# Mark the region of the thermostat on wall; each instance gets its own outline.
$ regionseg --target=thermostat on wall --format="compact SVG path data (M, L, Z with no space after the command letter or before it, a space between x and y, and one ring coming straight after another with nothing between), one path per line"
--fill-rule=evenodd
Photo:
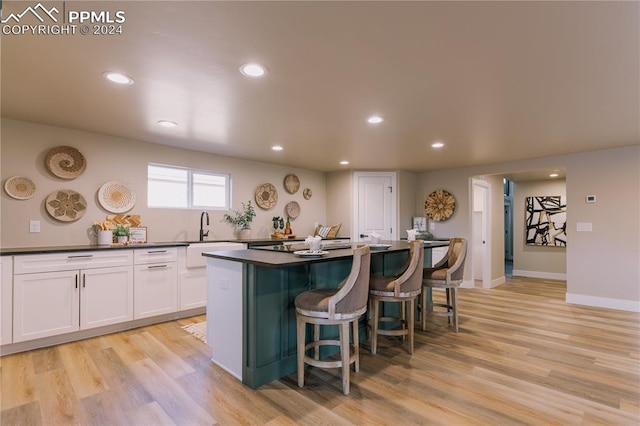
M595 203L596 201L596 196L594 195L587 195L586 198L586 203Z

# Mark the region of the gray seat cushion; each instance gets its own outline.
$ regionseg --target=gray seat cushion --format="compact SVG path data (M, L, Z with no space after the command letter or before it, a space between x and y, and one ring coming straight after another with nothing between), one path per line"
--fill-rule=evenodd
M316 312L328 312L328 304L329 298L335 294L339 289L318 289L316 290L311 290L303 292L296 297L294 302L297 310L302 310Z
M424 268L423 271L423 280L428 280L426 279L435 280L442 280L443 284L446 279L447 269L445 268L436 269L432 268Z

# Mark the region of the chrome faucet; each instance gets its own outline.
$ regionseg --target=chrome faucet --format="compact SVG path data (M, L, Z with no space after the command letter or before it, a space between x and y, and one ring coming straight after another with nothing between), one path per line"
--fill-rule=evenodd
M209 216L208 212L204 211L201 213L200 222L199 241L204 241L204 237L208 236L209 232L209 230L208 229L205 233L204 231L203 226L203 220L206 215L206 225L209 226Z

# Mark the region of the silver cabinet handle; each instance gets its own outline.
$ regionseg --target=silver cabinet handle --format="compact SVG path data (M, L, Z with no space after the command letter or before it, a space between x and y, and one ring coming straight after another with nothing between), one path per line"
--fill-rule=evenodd
M83 288L86 288L86 275L84 274L82 274L82 284Z
M148 266L148 269L159 269L166 268L169 266L165 264L166 265L156 265Z
M84 258L91 258L94 256L92 255L72 255L67 257L69 258L67 259Z
M148 254L154 254L165 253L168 251L166 250L155 250L153 251L147 251Z

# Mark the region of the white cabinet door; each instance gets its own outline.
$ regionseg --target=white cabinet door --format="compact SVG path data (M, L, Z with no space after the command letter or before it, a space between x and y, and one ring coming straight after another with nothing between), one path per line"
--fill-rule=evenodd
M19 275L14 275L14 307L13 330L13 343L39 338L46 337L79 330L79 290L80 279L79 270Z
M133 301L134 297L133 270L132 266L90 269L80 271L81 292L80 307L80 329L88 329L133 320Z
M186 310L206 306L207 297L206 274L206 268L192 268L180 272L180 310Z
M175 312L178 310L178 278L176 262L169 262L167 263L140 265L134 266L135 293L134 300L134 318L136 319Z
M13 303L13 275L12 268L13 258L10 256L4 256L0 258L0 345L8 344L12 343Z

